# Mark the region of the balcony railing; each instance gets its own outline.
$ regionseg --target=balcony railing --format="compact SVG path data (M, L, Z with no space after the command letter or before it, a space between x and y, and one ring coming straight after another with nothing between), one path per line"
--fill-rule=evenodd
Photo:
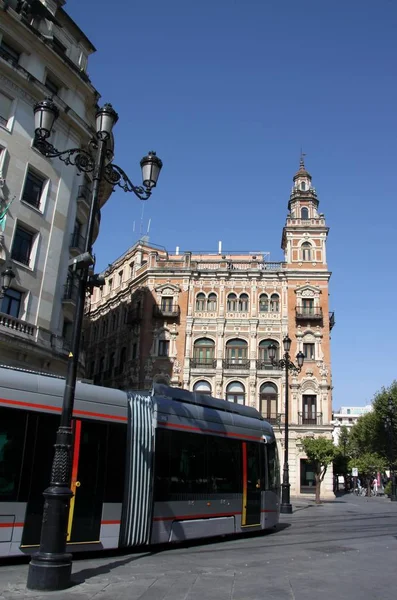
M322 413L309 413L299 412L298 415L298 424L301 425L322 425L323 421L322 417Z
M193 358L191 359L190 360L190 364L191 368L206 369L212 369L216 368L216 359L210 358Z
M329 315L329 325L330 331L331 331L335 324L335 317L334 312L330 312Z
M0 328L6 328L14 331L18 331L27 335L34 336L36 332L36 327L33 325L24 321L11 316L5 313L0 313Z
M71 248L75 248L82 252L84 251L85 242L85 238L81 235L77 234L79 233L74 232L71 236L70 246Z
M156 304L153 308L153 313L154 317L159 317L178 318L180 314L180 309L179 305L160 305Z
M248 359L226 359L224 360L223 361L223 367L224 369L235 370L249 370L250 364L250 360Z
M76 284L71 280L65 284L64 289L63 300L76 302L77 300L78 292L78 288Z
M14 66L18 66L19 59L19 55L16 51L14 52L10 50L10 51L5 47L2 45L0 45L0 56Z
M261 412L261 415L265 420L274 425L279 425L283 423L284 423L284 414L278 413L269 413L265 411L266 412Z
M274 365L268 360L259 359L257 360L256 361L256 366L257 370L274 370L278 368Z
M296 307L296 319L313 320L322 320L323 316L322 309L321 307Z

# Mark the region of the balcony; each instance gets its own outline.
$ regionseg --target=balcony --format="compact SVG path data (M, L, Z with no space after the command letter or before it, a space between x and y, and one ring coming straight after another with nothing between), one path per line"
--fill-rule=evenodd
M256 369L259 370L276 370L279 368L278 367L272 364L269 360L259 359L257 360L256 361Z
M217 361L213 358L205 358L207 359L199 358L194 358L190 359L190 367L193 369L207 370L208 369L215 369Z
M323 423L322 413L307 413L299 412L298 415L298 424L301 425L308 425L313 426L318 425L322 425Z
M226 370L249 370L250 366L250 360L248 359L224 359L223 362L223 368Z
M17 332L31 336L35 337L36 331L36 326L7 314L5 313L0 313L0 331L4 328L13 332Z
M17 67L19 62L19 53L15 50L7 45L3 43L0 46L0 56L15 67Z
M284 414L278 413L273 413L261 412L261 417L268 422L273 425L280 425L285 422L284 421Z
M312 321L317 320L321 321L323 318L322 307L303 307L299 306L301 307L296 307L296 320L308 320Z
M71 236L70 246L70 250L76 250L81 253L84 252L85 242L85 238L77 233L75 231Z
M335 317L334 312L329 312L329 327L330 331L332 330L335 324Z
M159 305L157 304L153 306L153 316L156 318L178 318L180 314L180 309L179 305Z

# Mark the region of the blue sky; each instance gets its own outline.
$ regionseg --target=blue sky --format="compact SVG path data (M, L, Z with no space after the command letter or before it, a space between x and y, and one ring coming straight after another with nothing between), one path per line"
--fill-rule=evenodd
M336 314L336 325L332 333L332 362L335 409L342 405L361 405L371 400L376 391L396 378L396 349L397 327L396 302L397 93L396 60L397 1L393 0L223 0L152 0L148 2L69 0L65 7L97 48L88 71L104 102L111 102L121 117L115 128L116 161L137 185L140 181L139 159L151 148L165 161L157 189L144 208L144 231L151 217L150 240L169 249L216 251L220 239L225 250L262 250L271 252L271 260L283 260L280 242L293 175L298 167L301 145L329 227L328 262L331 272L330 305ZM98 269L103 269L139 238L142 204L131 194L116 191L103 210L100 236L95 246Z

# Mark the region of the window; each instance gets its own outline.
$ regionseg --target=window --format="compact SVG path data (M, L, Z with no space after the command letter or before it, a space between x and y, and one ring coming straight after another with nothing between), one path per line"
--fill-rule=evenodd
M11 254L11 258L25 265L29 266L34 237L33 233L18 225L17 226L15 232L12 248Z
M115 331L117 329L118 323L118 317L117 313L114 313L112 316L112 331Z
M302 181L301 184L301 189L302 191L306 191L306 182Z
M278 294L272 294L270 300L270 311L273 312L279 312L280 308L279 305L279 299L280 301Z
M136 359L137 357L137 343L133 343L132 346L132 359Z
M202 365L213 366L215 353L215 345L214 341L206 338L202 338L194 342L193 357L193 365L196 366Z
M15 318L19 318L22 299L22 293L16 290L12 289L8 289L5 293L3 299L2 298L1 311L3 313L9 315Z
M263 417L271 423L275 423L277 420L277 387L272 383L263 383L260 388L260 410Z
M308 424L313 425L317 424L317 416L316 403L317 397L314 395L303 395L302 400L302 406L303 412L302 417L302 424Z
M123 373L124 371L126 359L126 354L127 350L124 346L121 350L120 354L119 365L119 369L120 373Z
M226 345L226 353L227 361L232 364L241 364L247 362L247 357L248 345L246 341L238 339L234 339L228 341Z
M239 404L244 405L245 401L245 389L243 384L239 382L233 382L227 385L226 392L226 400Z
M310 243L308 242L304 242L301 247L302 249L302 260L305 261L310 261L311 259L311 250L312 248Z
M47 76L45 82L45 87L50 91L52 95L57 95L59 91L60 87L57 83L54 82L51 78Z
M269 354L269 346L272 345L276 346L276 353L275 360L279 360L279 345L277 341L271 339L267 339L259 342L259 360L265 364L261 364L261 368L272 369L274 368L270 359Z
M203 381L199 381L194 384L193 391L197 392L198 393L207 395L211 395L211 384L206 381L202 380Z
M199 311L205 311L206 307L206 297L204 293L198 293L196 297L196 310Z
M5 408L0 408L0 415L0 501L4 502L17 501L19 491L23 457L24 452L27 420L27 412Z
M129 267L130 271L130 277L132 278L134 274L134 262L130 263Z
M216 311L217 309L217 295L214 293L212 293L208 295L207 311Z
M113 286L113 279L109 279L108 283L108 287L109 291L111 291Z
M238 307L239 305L239 312L248 312L249 308L249 296L246 294L241 294L239 298Z
M159 340L158 351L158 356L167 357L169 356L169 340Z
M265 294L261 294L259 298L259 312L268 312L269 308L269 300L267 295Z
M233 293L232 293L228 295L227 300L227 311L230 312L236 312L237 310L238 303L237 302L237 295Z
M280 470L277 450L276 443L274 442L265 446L265 450L267 458L267 466L268 478L267 485L268 489L273 490L278 490L280 486Z
M52 42L52 46L55 51L56 52L61 55L64 55L66 52L66 46L64 46L54 35Z
M11 115L11 113L12 99L0 92L0 125L6 126Z
M0 46L0 56L15 66L18 64L20 56L20 52L10 45L3 40L2 39Z
M173 309L173 297L165 296L164 295L161 299L161 310L164 311L170 311L170 313Z
M309 219L309 211L307 207L303 207L301 210L301 219L305 220Z
M303 343L303 352L306 360L315 360L315 344L313 343Z
M28 169L23 192L22 196L22 200L27 203L36 208L40 208L42 194L43 192L44 184L46 180L42 177L34 172L30 169Z
M314 299L312 298L303 298L302 301L302 309L303 315L313 315L314 313Z
M119 274L119 286L121 286L123 281L123 271L120 271Z
M68 344L70 344L72 339L73 323L65 319L63 325L62 332L62 336L67 343Z

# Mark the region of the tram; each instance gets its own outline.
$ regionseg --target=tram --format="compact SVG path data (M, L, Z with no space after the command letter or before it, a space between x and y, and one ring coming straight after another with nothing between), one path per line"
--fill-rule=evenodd
M70 506L67 540L68 551L72 552L147 545L273 528L279 521L279 465L273 429L255 409L161 384L154 384L151 392L128 392L77 382L73 415L73 455L71 488L74 494ZM44 499L42 493L49 484L56 432L59 424L65 381L61 378L6 367L0 369L0 556L35 553L39 544Z

